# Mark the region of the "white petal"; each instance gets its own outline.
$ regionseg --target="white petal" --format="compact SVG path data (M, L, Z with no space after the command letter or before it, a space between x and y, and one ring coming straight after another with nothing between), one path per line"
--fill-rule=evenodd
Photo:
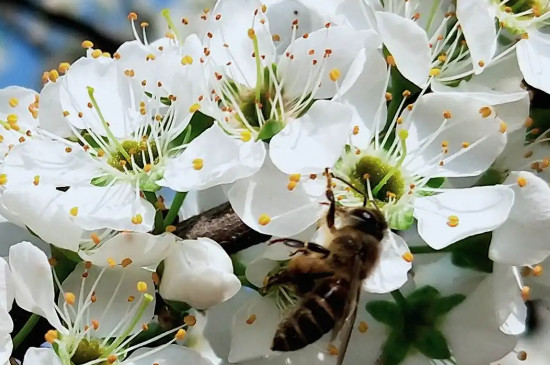
M426 32L417 24L413 20L404 18L398 15L388 12L376 12L376 17L378 32L382 38L383 43L394 58L397 67L404 77L420 87L424 87L426 83L431 67L431 56L428 38Z
M441 194L415 199L414 215L418 222L419 235L433 248L440 249L469 236L493 230L507 220L514 201L514 191L506 186L496 186L478 187L448 190ZM448 224L450 216L457 216L459 225Z
M124 361L124 365L148 365L152 364L165 365L214 365L213 363L205 358L198 352L189 348L184 347L177 345L170 345L157 352L155 348L142 347L138 349ZM150 355L146 355L149 351Z
M179 214L180 220L185 220L213 208L225 203L228 201L227 195L222 186L218 185L208 189L198 191L194 190L187 193ZM165 198L165 205L170 206L172 200L167 198L161 191L161 195Z
M69 128L68 121L63 114L63 110L60 99L60 94L61 82L48 82L43 88L40 94L40 127L56 135L63 137L68 137L73 135L73 131Z
M139 117L139 112L132 107L129 96L131 87L129 77L125 76L119 71L115 60L103 58L102 59L82 58L72 64L61 82L60 95L63 111L68 111L67 120L79 129L90 129L101 135L107 135L96 110L87 106L91 100L89 94L88 87L92 87L94 91L94 97L101 112L115 137L120 138L127 136L136 126L135 120ZM78 115L79 111L83 113L82 119Z
M304 182L299 182L293 190L288 190L289 176L281 173L267 158L264 165L260 171L251 177L237 181L228 192L228 198L234 210L246 225L261 233L284 237L288 237L303 231L317 220L320 213L320 209L317 198L309 196L304 189ZM264 214L271 218L266 225L259 224L259 218Z
M457 363L463 365L471 365L486 364L499 359L513 349L518 337L504 334L500 331L500 321L496 318L492 285L493 278L488 277L478 286L474 292L467 296L466 300L446 315L442 328Z
M42 251L28 242L22 242L11 247L9 255L9 262L15 289L15 298L18 305L25 310L39 315L47 319L50 324L63 334L68 333L60 321L55 310L53 279L50 265L46 256Z
M345 142L349 135L349 127L351 123L352 113L351 107L331 101L320 100L315 102L305 115L288 123L283 130L271 139L269 153L274 164L282 171L288 174L297 173L308 174L321 172L327 167L332 167L339 157L343 150Z
M4 334L0 334L0 364L11 365L8 361L12 354L13 346L11 335L8 333L2 333Z
M217 21L213 15L207 27L212 36L207 42L212 58L217 65L224 66L227 74L232 76L234 81L252 87L256 86L256 59L251 55L254 51L253 42L248 35L248 29L253 28L258 39L260 55L265 55L264 64L269 65L274 61L275 53L275 47L271 39L267 18L261 10L261 3L256 0L224 0L217 3L211 14L221 14L221 18ZM264 24L260 23L261 19L265 20ZM226 66L228 62L232 63Z
M24 363L34 365L34 364L47 365L62 365L61 361L53 349L47 348L37 348L31 347L26 351L24 359Z
M489 106L481 100L476 99L456 93L433 93L423 96L416 102L412 111L406 110L403 115L405 121L399 128L408 130L407 147L407 156L404 164L409 171L425 176L444 176L453 177L477 175L486 170L503 150L506 143L506 133L501 132L501 121L493 111L488 117L484 118L480 112L481 108ZM444 122L444 112L450 112L451 118ZM442 153L442 145L446 141L448 153ZM467 148L463 147L463 143L468 143ZM440 166L440 161L444 161L444 165Z
M39 184L51 185L57 187L62 187L69 186L80 183L89 183L92 178L100 174L97 163L81 148L75 146L69 154L66 151L67 144L55 141L46 141L34 139L16 146L13 149L4 160L3 173L7 174L7 180L6 187L15 186L27 185L29 189L33 187L34 179L37 175L39 178Z
M336 69L340 71L342 80L346 79L350 67L360 51L363 47L376 48L379 42L375 33L371 31L358 31L348 27L332 26L318 30L309 34L307 38L299 38L288 47L279 61L277 70L279 77L283 79L285 97L296 99L311 92L315 92L315 99L333 98L337 91L335 82L330 79L329 74L331 70ZM327 49L332 51L329 57L323 58ZM313 60L317 61L314 65Z
M515 199L508 220L493 232L490 254L492 260L513 265L525 265L541 263L550 253L550 244L548 240L550 233L550 188L546 182L533 174L524 172L512 172L503 184L511 184L511 188L515 193ZM518 186L518 179L525 179L527 184L523 187Z
M103 266L108 265L107 259L111 258L118 263L127 258L132 260L131 267L137 267L156 266L167 256L175 242L176 237L171 234L152 235L148 233L130 232L123 232L104 242L96 249L89 251L81 251L80 256L87 261L91 261L94 265Z
M405 241L399 236L389 230L381 243L381 253L379 261L371 273L363 283L363 290L373 293L388 293L401 287L408 279L408 272L412 266L411 262L406 262L402 257L409 249Z
M538 31L529 32L529 39L519 41L516 49L519 65L525 79L528 84L545 92L550 92L550 73L548 69L548 66L550 62L550 40L547 34Z
M286 245L281 242L269 245L266 246L264 252L257 258L248 264L246 268L245 274L248 281L257 287L263 287L265 278L269 273L270 271L280 265L280 261L290 260L290 255L296 250Z
M230 137L216 124L204 132L200 136L193 140L183 153L174 159L169 159L166 168L163 179L156 183L167 186L176 191L203 190L220 184L231 183L238 179L250 176L261 168L265 155L264 143L260 141L256 142L252 141L246 142ZM199 169L193 168L195 159L202 159L203 166Z
M270 349L275 332L281 318L279 310L272 299L268 297L262 297L257 293L256 298L241 307L234 315L231 336L231 349L228 358L229 362L241 362L254 359L259 358L272 353ZM255 315L255 320L249 325L251 315Z
M10 86L0 90L0 114L4 115L13 114L18 115L18 123L23 120L26 124L30 124L34 126L38 126L38 121L32 117L32 113L28 109L29 105L35 102L35 98L37 95L36 91L18 86ZM10 99L15 99L16 102L13 107L10 103Z
M44 241L75 252L78 251L78 245L85 231L75 224L69 217L69 212L65 210L59 205L58 201L64 193L55 189L55 187L42 185L30 187L16 187L5 191L2 198L6 208L16 213L23 224L27 227Z
M76 223L83 228L89 230L108 228L115 230L126 230L142 232L147 232L152 229L155 212L155 208L147 201L139 196L134 187L124 183L120 183L105 187L87 186L72 187L60 197L60 203L64 210L68 213L72 208L77 207L78 211L77 215L70 218ZM132 217L139 215L141 215L142 223L136 224L132 223Z
M13 323L11 317L8 312L11 310L14 297L14 288L12 280L12 276L7 262L2 258L0 258L0 334L9 333L13 330ZM0 364L3 363L2 358L2 351L0 350ZM2 339L0 337L0 343L2 343ZM0 349L4 346L0 345Z
M345 0L340 2L337 8L336 13L344 16L346 23L356 29L376 29L376 20L374 16L374 11L378 11L383 10L382 5L377 1L373 2L371 1L367 2L362 0Z
M478 73L483 72L483 67L479 65L480 61L487 65L491 61L495 53L497 45L497 30L495 26L495 18L489 10L490 5L487 1L469 0L459 0L457 3L456 11L459 22L465 38L467 42L473 64L474 70Z
M98 329L92 331L92 336L98 338L107 337L116 326L120 325L114 333L114 337L120 335L126 331L135 314L143 294L137 290L137 283L141 281L147 283L147 293L154 298L155 288L150 271L139 268L125 267L102 268L95 265L85 270L85 262L79 262L72 273L63 281L62 286L64 292L72 292L75 296L75 311L80 300L89 302L92 288L96 282L95 293L96 301L90 304L86 314L90 320L96 320L100 323ZM138 321L136 327L131 331L132 335L141 331L141 324L150 322L154 315L155 299L147 307ZM58 303L61 308L64 302L64 298L61 294L58 298ZM128 300L130 296L136 297L135 301L129 306ZM74 312L69 311L73 324L75 320ZM90 323L82 323L82 318L79 324L82 328ZM132 308L130 316L125 316L129 308ZM83 280L83 292L84 296L80 298ZM83 278L83 272L88 272L88 276ZM107 310L108 303L111 303Z
M160 285L159 292L164 299L185 302L195 308L202 309L221 303L231 298L238 292L241 285L239 280L233 273L233 268L231 260L227 254L219 244L209 238L201 238L197 240L184 240L176 243L169 256L165 259L163 276Z

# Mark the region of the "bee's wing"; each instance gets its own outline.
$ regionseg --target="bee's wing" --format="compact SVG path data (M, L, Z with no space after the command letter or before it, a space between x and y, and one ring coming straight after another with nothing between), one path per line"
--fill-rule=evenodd
M360 260L356 258L352 266L350 288L345 307L344 314L335 325L332 336L333 341L340 332L341 334L341 343L339 351L337 365L341 365L343 363L345 355L349 342L356 318L358 304L362 281L359 274L360 274L361 264Z

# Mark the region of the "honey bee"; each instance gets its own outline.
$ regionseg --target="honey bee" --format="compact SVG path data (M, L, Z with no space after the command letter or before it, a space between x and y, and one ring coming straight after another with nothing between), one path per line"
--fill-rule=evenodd
M268 278L264 289L277 284L292 283L301 297L300 303L280 323L273 338L272 350L285 352L298 350L316 341L331 330L333 340L341 333L341 344L338 353L338 365L342 364L355 320L362 281L367 278L377 263L381 253L381 244L388 226L384 216L377 207L368 208L366 198L363 208L346 208L337 206L331 189L332 184L330 171L326 169L327 184L326 195L329 202L329 208L323 224L328 233L326 245L287 239L276 240L271 243L282 241L287 245L297 248L289 261L288 268Z

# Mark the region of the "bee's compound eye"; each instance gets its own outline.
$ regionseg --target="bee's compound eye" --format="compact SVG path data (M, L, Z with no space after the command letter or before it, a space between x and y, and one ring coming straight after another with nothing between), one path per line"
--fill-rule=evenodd
M352 214L356 217L368 222L371 221L376 222L378 221L376 217L370 212L366 210L362 209L355 209Z

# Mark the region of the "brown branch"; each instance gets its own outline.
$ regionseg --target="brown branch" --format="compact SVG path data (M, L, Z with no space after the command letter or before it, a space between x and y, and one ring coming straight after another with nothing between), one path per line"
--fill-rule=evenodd
M229 203L225 203L184 221L179 223L174 233L178 236L185 239L195 239L201 237L207 237L212 239L219 243L227 253L231 254L252 246L269 240L271 236L259 233L244 224L232 208Z

